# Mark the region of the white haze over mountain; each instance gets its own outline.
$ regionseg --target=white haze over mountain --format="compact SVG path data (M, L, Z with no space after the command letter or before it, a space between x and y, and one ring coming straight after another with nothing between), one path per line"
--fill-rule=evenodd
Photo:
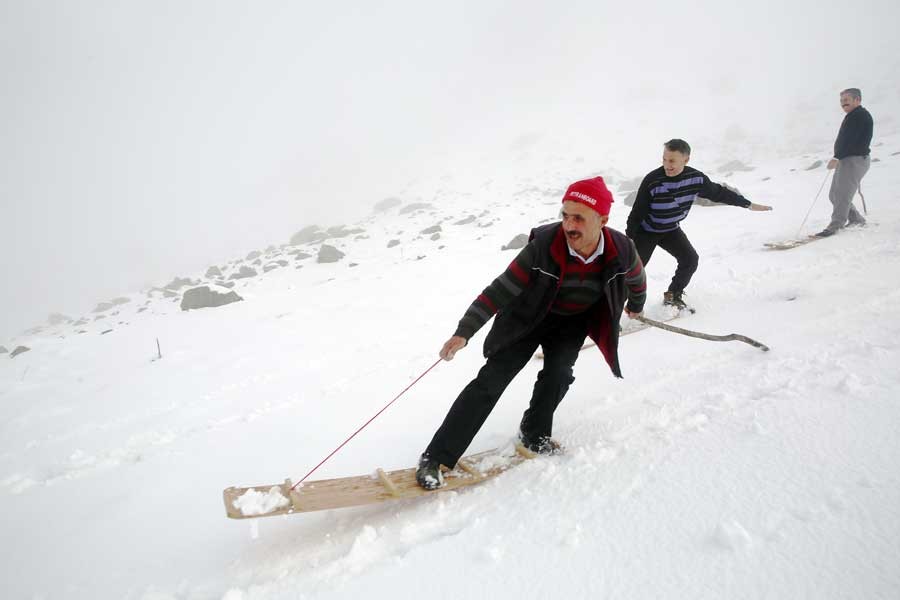
M377 7L358 2L308 3L47 1L39 3L3 2L0 15L4 93L0 96L2 184L0 342L45 319L52 310L78 317L99 302L287 239L305 224L335 225L359 219L385 196L403 196L409 183L450 170L512 173L507 164L533 141L583 157L586 174L603 171L614 158L625 177L640 175L657 165L661 142L674 136L688 139L702 157L704 142L715 140L731 156L705 156L704 163L807 151L827 157L833 138L809 134L809 115L832 114L834 133L841 118L836 96L844 86L862 87L865 103L897 95L900 47L893 29L900 11L894 2L761 2L729 8L713 2L587 3L464 2L438 9L407 1ZM876 135L891 115L876 113Z

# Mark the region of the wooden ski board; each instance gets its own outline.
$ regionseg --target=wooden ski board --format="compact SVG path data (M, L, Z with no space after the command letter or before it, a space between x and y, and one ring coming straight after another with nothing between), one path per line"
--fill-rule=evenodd
M777 242L764 243L764 247L771 250L786 250L795 248L823 238L812 235L806 238Z
M778 242L771 242L763 244L765 248L773 250L786 250L805 245L811 242L828 238L834 236L821 237L814 235L810 235L806 237ZM865 228L877 227L878 223L868 222L864 227L847 225L847 228L841 230L841 234L843 235L851 231L860 231Z
M264 517L301 512L309 512L379 503L387 501L411 498L457 489L486 481L537 455L516 442L514 453L510 447L508 454L498 449L483 452L464 457L460 460L455 469L444 471L444 485L436 490L424 490L415 481L415 467L387 472L378 468L374 474L306 482L291 491L292 484L289 479L281 484L262 485L246 487L229 487L224 490L223 496L227 517L235 519ZM285 506L260 514L245 515L234 502L249 491L266 494L275 487L289 503Z

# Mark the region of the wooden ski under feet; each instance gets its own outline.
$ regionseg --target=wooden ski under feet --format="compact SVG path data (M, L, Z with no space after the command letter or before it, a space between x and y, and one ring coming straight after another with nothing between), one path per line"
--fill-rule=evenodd
M763 243L765 248L771 250L788 250L819 240L827 238L811 235L807 237L783 241Z
M387 472L379 468L374 474L305 482L294 490L289 479L280 484L225 488L223 495L227 516L236 519L254 518L356 506L417 497L456 489L476 484L492 478L537 455L518 443L503 450L497 449L462 457L454 470L444 470L444 486L430 492L418 486L415 480L415 467Z

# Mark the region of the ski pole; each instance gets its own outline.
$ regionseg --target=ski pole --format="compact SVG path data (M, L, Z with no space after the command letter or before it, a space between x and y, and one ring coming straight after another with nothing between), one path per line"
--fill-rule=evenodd
M826 174L814 199L799 228L797 233L797 237L799 237L802 230L821 192L830 173L830 170L826 170Z
M714 335L697 332L677 327L641 316L636 317L636 319L646 324L657 328L687 336L714 341L741 341L761 349L763 351L770 351L769 347L744 335L734 333L727 335Z
M867 210L865 199L861 188L861 183L858 190L859 195L861 196L862 204L864 210L864 214L868 215Z
M379 416L407 391L444 359L439 359L421 374L392 400L361 426L351 435L302 478L289 489L293 490L305 480L343 447L367 426Z

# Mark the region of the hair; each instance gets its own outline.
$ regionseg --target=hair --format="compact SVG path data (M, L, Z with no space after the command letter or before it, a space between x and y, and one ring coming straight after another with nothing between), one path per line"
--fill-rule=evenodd
M684 140L675 138L668 141L664 144L665 148L670 151L675 152L679 152L687 156L690 156L691 150L690 145Z
M841 95L848 94L853 98L857 100L861 100L861 90L858 88L847 88L841 92Z

